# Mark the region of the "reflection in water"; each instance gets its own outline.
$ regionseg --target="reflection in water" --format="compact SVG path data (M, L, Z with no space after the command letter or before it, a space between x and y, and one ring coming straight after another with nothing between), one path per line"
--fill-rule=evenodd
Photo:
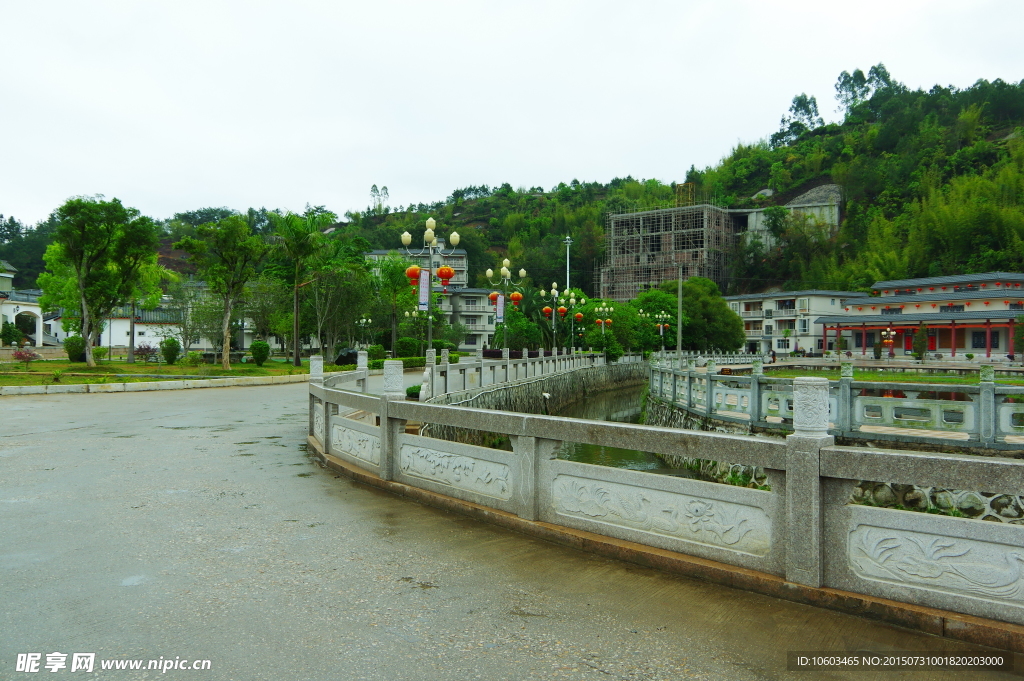
M593 394L560 410L556 415L575 418L632 423L640 423L642 399L647 386L641 384L633 387ZM614 447L572 443L565 443L558 455L560 459L627 469L657 472L668 472L668 466L652 453Z

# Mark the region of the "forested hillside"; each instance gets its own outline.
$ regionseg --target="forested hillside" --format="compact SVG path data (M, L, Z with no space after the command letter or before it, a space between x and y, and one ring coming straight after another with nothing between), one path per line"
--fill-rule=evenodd
M836 233L778 210L771 224L777 242L771 249L754 240L736 246L731 292L759 291L769 287L854 289L868 287L874 280L982 271L1024 269L1024 134L1024 85L982 80L969 87L936 86L927 91L910 90L878 66L839 75L835 96L845 112L842 123L824 125L815 98L798 94L777 131L759 143L737 145L717 166L679 172L697 199L704 197L726 207L779 206L811 186L833 182L843 186L842 224ZM594 269L602 261L604 216L610 212L675 205L676 183L626 178L605 183L572 181L549 189L478 186L458 189L441 202L403 206L389 206L387 189L372 188L368 208L347 213L335 236L363 237L373 248L399 248L401 232L408 230L418 240L428 215L437 218L440 237L457 230L470 257L471 283L484 284L480 274L506 256L540 285L564 279L566 235L572 237L571 264L573 284L591 293ZM19 269L18 287L34 286L53 224L41 223L35 229L0 215L0 256ZM169 241L187 234L205 219L218 219L231 210L201 209L175 215L161 223ZM267 209L250 210L245 214L255 232L267 224ZM753 196L766 187L775 194Z

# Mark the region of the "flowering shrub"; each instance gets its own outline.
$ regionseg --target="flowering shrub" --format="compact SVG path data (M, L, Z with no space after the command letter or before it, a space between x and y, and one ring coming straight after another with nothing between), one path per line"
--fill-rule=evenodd
M18 349L13 352L12 357L17 361L21 361L25 362L25 367L28 371L30 362L36 360L41 359L41 355L31 350L25 349Z

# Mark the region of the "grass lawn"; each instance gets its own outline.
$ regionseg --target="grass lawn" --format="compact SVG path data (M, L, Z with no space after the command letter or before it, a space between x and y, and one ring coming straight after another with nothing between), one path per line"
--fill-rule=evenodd
M893 383L918 383L968 385L976 385L981 381L977 372L967 375L939 373L928 373L864 370L854 369L854 381ZM825 377L831 380L840 380L840 369L766 369L765 375L772 378ZM1024 375L1012 378L997 378L995 383L1005 385L1024 385Z
M225 371L219 363L215 365L204 364L197 367L140 362L132 364L122 361L100 361L96 367L89 367L84 363L73 363L66 360L31 361L27 372L23 362L0 362L0 386L16 386L54 384L54 371L63 372L58 382L62 384L77 384L139 382L166 380L161 376L192 376L199 378L221 376L239 377L252 376L277 376L309 373L308 361L304 362L302 367L293 367L289 361L273 359L269 360L261 368L251 363L232 363L230 371ZM157 377L141 376L116 376L120 374L151 374Z

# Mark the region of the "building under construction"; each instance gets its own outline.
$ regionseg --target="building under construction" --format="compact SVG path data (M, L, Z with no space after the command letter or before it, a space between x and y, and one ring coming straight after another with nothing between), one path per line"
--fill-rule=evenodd
M735 243L737 233L746 231L746 216L735 216L728 210L709 204L613 215L609 216L605 236L606 262L597 270L595 290L601 298L622 301L630 300L649 288L655 288L665 281L694 276L707 277L723 288L728 278L729 254Z
M724 292L730 278L730 256L739 237L748 232L756 234L764 243L771 244L772 238L765 228L763 208L725 209L705 201L694 205L609 215L605 235L605 260L595 273L595 294L601 298L618 301L627 301L665 281L698 276L713 280ZM807 214L834 228L839 225L839 187L828 185L803 194L785 206L795 212Z

